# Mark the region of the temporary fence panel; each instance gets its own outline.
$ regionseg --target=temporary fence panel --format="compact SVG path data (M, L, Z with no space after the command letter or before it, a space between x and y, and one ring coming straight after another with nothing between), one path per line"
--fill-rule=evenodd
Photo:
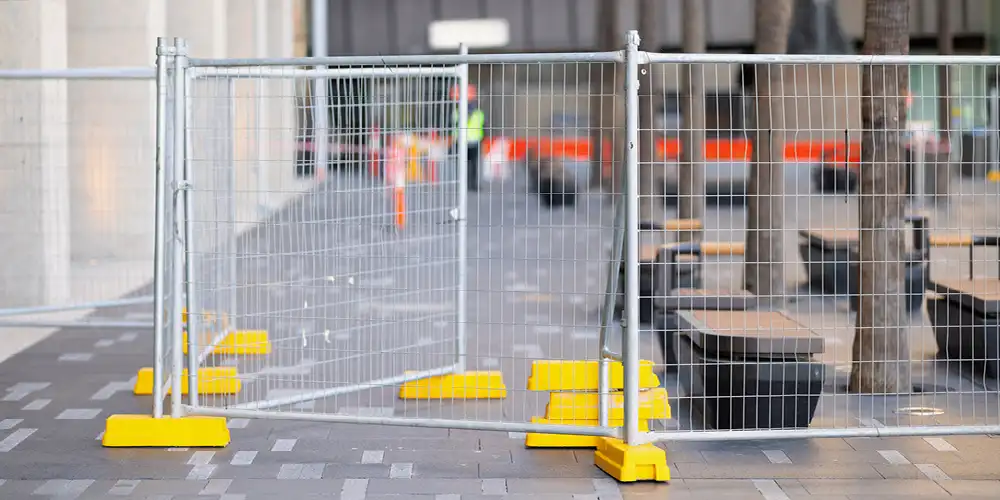
M80 68L57 70L0 70L0 148L5 168L2 187L6 207L0 219L5 236L3 246L4 261L0 270L0 327L45 327L75 326L138 328L149 325L149 318L83 319L90 310L152 303L152 291L147 286L152 275L153 208L149 201L153 196L153 171L138 166L152 164L154 152L152 109L155 75L151 68Z
M238 379L241 389L193 391L183 410L193 414L369 423L524 432L528 447L596 446L595 436L623 437L630 445L669 440L992 433L1000 431L994 308L996 258L982 259L981 246L997 246L997 188L986 180L947 173L957 154L933 137L964 137L960 126L939 133L906 116L906 72L910 66L948 63L953 73L1000 59L906 56L773 56L641 53L634 31L621 53L349 57L287 60L193 60L183 72L188 90L172 129L183 131L180 159L170 162L183 232L173 238L187 274L165 282L175 293L185 288L191 385ZM261 157L235 157L230 143L234 95L223 92L239 80L300 82L328 79L352 81L364 99L329 116L332 150L341 131L368 136L363 163L375 168L332 171L320 184L235 238L240 217L225 200L262 194L269 186L240 186L227 180ZM449 138L452 121L423 120L420 113L469 119L468 81L481 82L476 100L502 117L532 114L531 128L489 123L513 138L513 175L470 184L481 155L462 126ZM727 123L684 114L702 109L706 79L731 78L756 66L756 85L744 93L744 127L710 135L706 123ZM564 130L542 130L540 116L559 114L553 109L502 110L513 94L522 104L570 100L590 108L578 113L603 124L574 143ZM572 78L595 99L570 96L551 80L505 79L519 71ZM680 94L681 124L670 131L650 115ZM617 179L608 198L588 186L608 174ZM605 152L601 162L583 160L579 145ZM418 154L442 138L448 147L442 155ZM259 122L255 126L294 140L294 133ZM338 116L353 116L361 131L337 125ZM439 92L457 82L458 99ZM171 345L182 349L178 325ZM433 157L441 175L429 176Z
M469 191L469 175L479 175L480 151L471 147L465 124L470 116L468 63L475 63L478 76L547 65L587 82L594 64L615 68L619 53L479 56L435 56L242 61L190 59L185 131L189 139L185 161L172 163L173 170L190 174L182 183L192 208L184 215L186 267L187 341L192 385L185 410L191 414L380 423L400 425L520 431L542 444L553 435L612 436L621 425L622 366L599 362L598 339L614 217L602 196L586 197L588 164L574 155L554 151L548 141L531 141L548 166L522 164L514 178L481 185L479 191ZM266 81L275 79L348 81L364 95L347 110L335 100L329 116L331 154L348 134L368 136L361 163L375 168L332 170L318 185L233 241L231 228L239 222L223 200L263 189L235 190L224 180L245 166L226 155L229 149L218 129L230 128L217 90L239 80ZM611 425L599 425L598 391L603 387L617 388L604 415ZM477 96L478 101L504 97L511 92L495 82ZM550 92L552 102L560 98L559 88L540 81L533 92ZM608 358L617 357L619 333L609 330ZM351 116L362 130L340 127L342 116ZM645 386L657 385L655 376L643 365ZM552 109L527 109L527 113L552 114ZM523 195L524 186L543 193ZM268 133L283 133L262 122ZM240 381L223 389L225 379Z
M682 152L674 156L659 146L639 164L640 173L651 169L672 180L673 190L642 195L671 205L670 218L698 220L668 232L667 242L643 247L639 296L651 334L643 343L643 358L656 360L678 418L648 420L651 432L638 441L994 433L1000 429L1000 398L997 394L998 345L991 307L998 269L995 251L979 248L997 243L999 190L982 175L960 175L956 166L974 157L970 151L956 152L956 144L983 149L998 130L992 126L978 144L960 120L948 120L943 130L908 108L910 89L928 88L927 78L936 78L943 63L952 81L976 81L952 87L950 117L987 110L986 77L1000 60L994 57L716 55L651 53L643 68L666 85L653 91L654 108L677 88L699 100L718 78L739 86L739 75L755 71L755 85L747 91L747 130L730 138L712 137L704 117L682 118L677 131L642 128L639 135L678 135ZM921 98L938 100L932 91Z

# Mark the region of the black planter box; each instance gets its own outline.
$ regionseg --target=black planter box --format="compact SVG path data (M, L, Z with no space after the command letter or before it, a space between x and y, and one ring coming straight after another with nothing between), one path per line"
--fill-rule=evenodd
M850 167L846 164L828 163L824 162L813 168L813 184L815 189L822 193L854 193L858 192L859 174L858 167ZM911 149L907 145L903 152L904 167L906 171L904 178L906 194L912 196L914 168Z
M851 193L856 192L857 188L858 178L857 172L842 165L823 164L816 166L813 172L813 180L815 189L820 192L825 193Z
M967 279L944 280L930 283L933 294L927 305L928 316L933 327L938 349L938 357L966 365L982 372L988 378L1000 379L1000 294L1000 280L992 278Z
M858 250L858 231L840 230L803 230L799 232L802 239L799 248L801 257L806 267L810 287L831 295L845 295L849 297L851 310L855 312L858 308L860 277L860 258ZM914 248L904 258L904 282L905 306L908 311L918 310L922 304L929 274L924 230L914 230L915 237Z
M680 288L673 290L669 295L655 298L653 305L654 310L653 327L653 332L659 341L664 355L664 363L668 371L675 372L678 364L674 338L678 328L676 312L687 310L718 310L739 311L755 309L759 306L757 297L751 293L743 290L709 290L693 288Z
M771 429L808 427L814 417L825 380L825 366L812 358L825 349L823 339L783 313L776 311L679 311L677 315L680 335L676 339L680 379L695 406L702 414L707 425L717 429Z

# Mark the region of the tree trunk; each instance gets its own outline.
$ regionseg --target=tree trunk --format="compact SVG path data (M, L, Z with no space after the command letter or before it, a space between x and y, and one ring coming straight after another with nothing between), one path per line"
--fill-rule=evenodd
M862 71L862 151L860 171L860 303L852 352L854 360L849 385L850 391L868 393L907 393L912 390L909 374L909 350L903 307L904 235L903 221L905 198L902 133L905 123L904 91L908 88L908 67L904 65L866 65ZM864 54L906 55L909 51L909 0L867 0L864 36Z
M621 162L622 151L614 151L617 135L625 133L617 131L615 126L618 102L618 82L624 82L624 70L616 64L592 63L591 68L591 102L590 106L591 138L591 187L606 190L614 194L620 194L618 172L614 165ZM597 51L620 50L624 45L624 41L618 29L618 3L614 0L599 0L597 22ZM611 147L612 151L607 151L607 146Z
M950 66L941 64L938 68L938 131L940 143L950 143L951 112ZM952 9L955 1L937 0L937 15L938 30L937 37L938 51L940 55L954 55L954 45L952 25ZM944 163L931 164L931 168L935 168L935 189L932 194L935 201L942 201L946 198L950 189L951 166L950 155L943 155L939 152L936 158Z
M784 294L783 229L784 218L782 194L784 190L782 132L773 130L774 126L784 127L782 66L778 65L753 65L756 115L752 121L752 157L747 189L747 214L744 277L745 288L766 301L777 301ZM791 0L757 0L755 8L755 54L778 54L787 52L790 24L793 11Z
M680 218L703 220L705 215L706 197L704 154L706 133L704 67L684 63L681 67L680 77L681 81L680 103L682 119L682 129L680 135L681 148L680 163L678 167L678 210ZM684 0L682 4L682 37L683 51L687 53L703 53L707 51L705 32L705 0ZM679 234L679 240L695 238L702 233L684 231Z
M665 163L658 159L656 153L657 141L662 135L659 130L654 130L654 115L663 104L662 90L654 89L654 75L659 69L651 64L640 69L639 100L639 125L640 129L639 142L639 189L640 199L639 212L640 220L657 224L663 224L667 217L663 188ZM643 50L656 52L659 48L657 0L639 0L639 33Z

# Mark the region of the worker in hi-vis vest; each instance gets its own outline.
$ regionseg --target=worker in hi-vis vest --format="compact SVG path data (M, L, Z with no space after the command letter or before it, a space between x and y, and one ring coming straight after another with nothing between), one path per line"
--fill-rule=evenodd
M468 98L468 107L466 127L467 153L467 186L470 191L477 191L479 186L481 147L481 143L484 137L485 113L476 104L475 86L469 85L467 90ZM458 130L460 113L456 104L453 111L452 124L454 128L453 137L453 147L457 146L458 136ZM458 101L460 97L460 87L456 85L452 87L450 94L452 100Z

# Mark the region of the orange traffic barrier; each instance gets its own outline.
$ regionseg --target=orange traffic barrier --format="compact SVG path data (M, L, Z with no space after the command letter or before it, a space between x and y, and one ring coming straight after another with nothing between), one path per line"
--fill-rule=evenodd
M860 163L860 143L852 143L846 144L842 141L789 141L784 144L783 153L784 161L792 162L819 161L855 165ZM511 144L507 160L522 160L529 149L536 148L543 156L554 156L572 159L583 160L590 158L592 148L590 137L555 138L540 137L526 138L509 138ZM705 141L705 160L710 161L749 161L752 157L752 144L750 140L742 138L731 139L709 139ZM681 146L679 138L658 140L657 151L660 158L675 161L680 157ZM603 148L605 161L611 161L613 152L609 139ZM504 138L497 137L486 140L487 145Z

